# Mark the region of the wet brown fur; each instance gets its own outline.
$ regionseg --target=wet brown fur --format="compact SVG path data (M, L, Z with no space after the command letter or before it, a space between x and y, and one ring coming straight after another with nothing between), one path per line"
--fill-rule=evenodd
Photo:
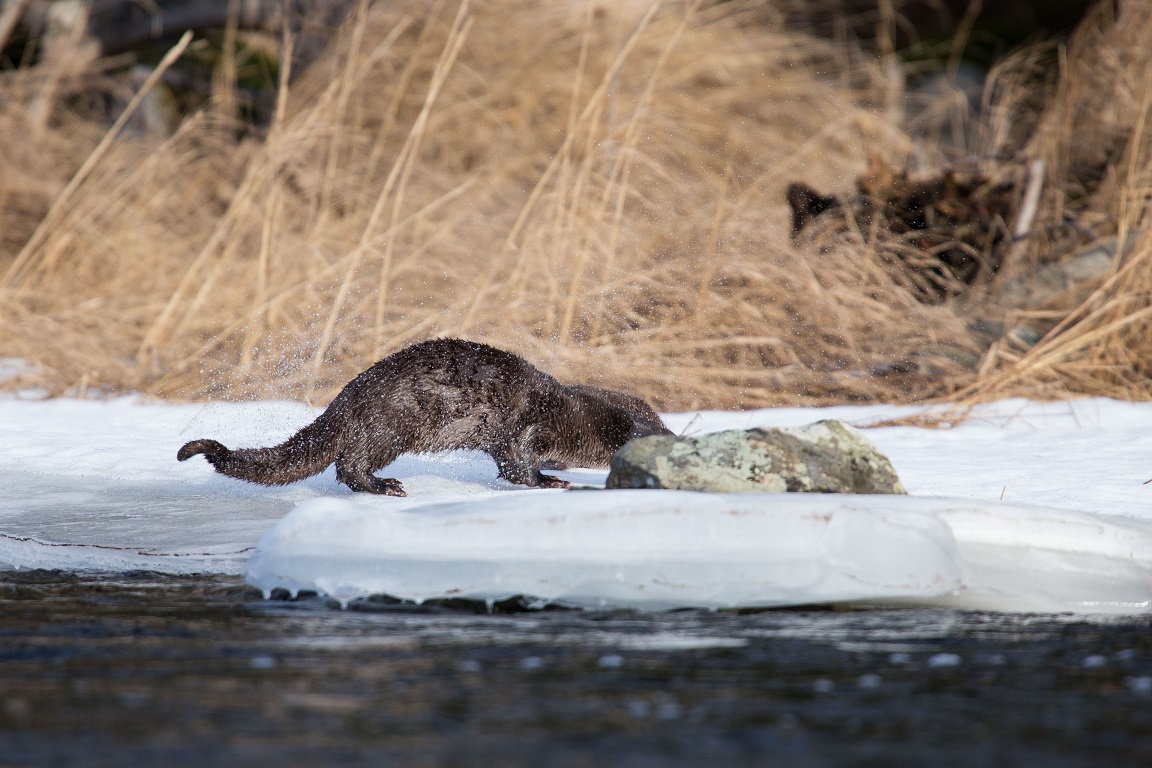
M278 446L230 450L215 440L201 439L184 444L176 456L181 462L201 453L223 475L266 485L284 485L315 475L335 462L338 480L354 491L401 496L406 495L399 480L373 475L404 454L466 449L484 451L496 461L500 477L514 483L538 487L570 487L567 482L539 471L544 464L606 467L610 456L630 438L670 433L653 409L643 400L629 394L585 385L564 385L516 355L483 344L455 339L441 339L414 344L374 364L346 385L321 416Z

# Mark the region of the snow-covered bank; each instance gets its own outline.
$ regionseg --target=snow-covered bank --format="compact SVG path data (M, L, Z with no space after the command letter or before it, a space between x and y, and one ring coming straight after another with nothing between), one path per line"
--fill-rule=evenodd
M767 605L878 599L1016 610L1152 612L1152 484L1152 405L1096 400L1044 405L1010 400L985 407L951 431L887 426L865 432L891 459L912 497L757 495L722 496L659 491L548 491L524 489L499 481L488 457L469 453L403 458L386 473L401 478L410 494L406 500L355 495L336 483L331 472L286 488L264 488L217 476L203 460L177 464L174 451L187 439L210 436L232 446L271 444L309 421L316 411L291 403L168 405L133 401L0 400L0 562L7 566L238 573L246 566L256 586L319 589L344 600L378 591L418 599L440 596L500 597L522 593L594 605ZM836 417L859 425L913 413L909 407L846 407L671 415L670 427L694 433L759 425L785 426ZM577 483L602 484L605 472L575 471L562 474Z

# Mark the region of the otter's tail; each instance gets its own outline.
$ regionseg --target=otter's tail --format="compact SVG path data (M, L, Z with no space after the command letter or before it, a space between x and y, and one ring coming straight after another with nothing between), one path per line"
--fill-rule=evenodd
M318 474L334 462L339 450L338 441L328 432L322 414L319 419L298 432L282 444L273 447L231 450L215 440L203 439L188 442L178 450L177 459L182 462L201 453L219 473L235 478L264 485L284 485Z

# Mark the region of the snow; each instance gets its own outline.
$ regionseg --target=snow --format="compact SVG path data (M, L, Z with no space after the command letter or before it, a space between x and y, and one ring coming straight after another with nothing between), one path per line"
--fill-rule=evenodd
M764 606L840 602L953 606L995 610L1094 613L1152 613L1152 483L1152 406L1099 399L1047 404L1016 400L984 405L953 430L895 426L868 428L864 434L892 459L910 497L525 489L499 480L490 458L470 452L404 457L384 473L402 479L410 496L402 499L354 494L335 482L333 471L284 488L265 488L221 477L201 458L178 464L174 453L185 440L210 436L232 447L273 444L314 418L318 410L287 402L172 405L128 397L104 401L0 398L0 567L241 574L260 589L319 590L343 602L377 592L415 600L452 596L494 600L519 595L576 605L644 608ZM831 417L861 426L918 413L918 407L843 406L668 415L669 427L690 434L755 426L795 426ZM581 486L602 486L606 471L576 470L558 473Z

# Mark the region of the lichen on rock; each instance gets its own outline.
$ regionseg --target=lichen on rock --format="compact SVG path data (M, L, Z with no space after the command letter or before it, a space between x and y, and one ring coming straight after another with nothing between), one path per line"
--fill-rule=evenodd
M748 430L729 430L696 437L658 435L630 441L612 457L606 488L655 488L717 492L786 492L892 494L906 493L891 463L859 431L837 420L827 420L800 427L788 428L759 427Z

